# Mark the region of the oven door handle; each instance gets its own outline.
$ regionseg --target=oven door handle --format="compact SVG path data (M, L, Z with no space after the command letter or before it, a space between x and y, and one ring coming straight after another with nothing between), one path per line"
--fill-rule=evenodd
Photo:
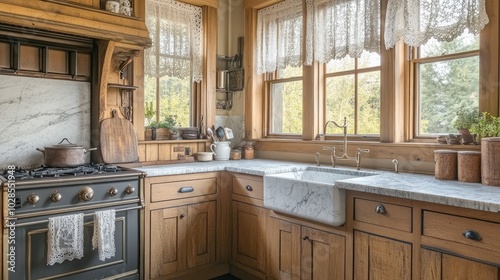
M42 220L29 222L21 223L10 223L13 221L19 220L16 218L6 218L4 227L7 228L11 226L20 227L47 223L50 221L48 219L44 219ZM120 212L134 210L140 209L144 208L144 205L140 205L138 206L130 207L116 210L116 212ZM88 214L84 214L84 217L94 216L94 213L86 213Z

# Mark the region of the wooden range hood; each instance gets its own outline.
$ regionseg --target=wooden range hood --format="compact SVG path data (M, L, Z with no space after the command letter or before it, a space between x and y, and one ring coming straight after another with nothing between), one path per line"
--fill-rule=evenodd
M101 3L106 2L101 0L2 0L2 7L0 10L0 22L18 26L74 35L103 40L107 40L139 46L148 48L151 44L151 40L144 19L145 9L145 5L144 1L132 0L134 16L125 16L108 12L101 8Z

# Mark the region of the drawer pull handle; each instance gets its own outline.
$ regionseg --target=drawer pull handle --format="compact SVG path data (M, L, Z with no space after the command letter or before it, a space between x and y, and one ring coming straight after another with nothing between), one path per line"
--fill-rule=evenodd
M194 190L194 188L192 187L181 187L178 191L178 193L186 193L193 192Z
M375 209L375 212L378 214L386 214L387 212L384 206L380 204L378 204Z
M249 185L248 185L244 188L249 191L253 191L253 188Z
M468 239L476 241L481 241L482 239L480 235L476 231L470 230L465 230L467 231L463 232L463 236Z

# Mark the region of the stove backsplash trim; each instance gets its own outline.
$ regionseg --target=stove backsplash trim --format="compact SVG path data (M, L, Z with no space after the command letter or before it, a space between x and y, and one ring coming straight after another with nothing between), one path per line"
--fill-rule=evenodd
M43 154L35 149L58 144L64 137L73 143L89 148L90 143L91 89L91 84L87 82L70 81L5 75L0 75L0 128L2 135L0 142L0 169L6 169L10 164L25 168L40 167L43 163ZM86 162L91 161L88 153Z

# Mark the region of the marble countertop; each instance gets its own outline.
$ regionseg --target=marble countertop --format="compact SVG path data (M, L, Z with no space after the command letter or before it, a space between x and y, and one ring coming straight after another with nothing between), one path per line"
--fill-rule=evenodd
M407 173L399 173L377 170L368 170L379 175L376 175L336 181L336 186L348 190L352 190L395 197L480 210L492 212L500 212L500 187L487 186L475 183L464 183L456 181L437 180L431 175L427 175ZM251 160L196 162L179 164L146 166L133 168L145 172L150 176L159 176L221 171L227 171L261 176L278 173L302 170L309 166L313 166L315 164L284 161L257 159Z

